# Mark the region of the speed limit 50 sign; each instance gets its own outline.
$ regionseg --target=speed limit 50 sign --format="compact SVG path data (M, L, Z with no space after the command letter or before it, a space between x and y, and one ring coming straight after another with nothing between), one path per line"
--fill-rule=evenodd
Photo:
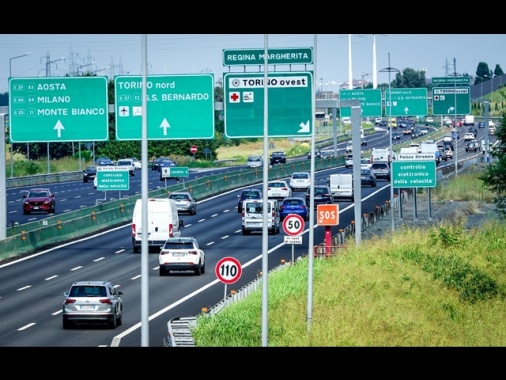
M339 223L339 204L322 204L317 206L317 225L327 226L338 225Z
M242 268L240 262L236 259L232 257L225 257L220 259L216 265L215 270L216 275L218 279L222 282L226 284L231 284L237 281L241 276L242 272Z
M304 229L304 220L300 215L296 214L289 214L284 218L283 223L283 227L284 231L287 235L294 236L301 234Z

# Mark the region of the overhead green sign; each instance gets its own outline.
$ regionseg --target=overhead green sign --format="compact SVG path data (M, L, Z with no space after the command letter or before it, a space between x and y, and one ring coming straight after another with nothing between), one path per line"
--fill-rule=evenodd
M469 86L463 87L457 87L436 87L432 89L433 109L433 115L463 115L471 113L471 99L470 88Z
M339 99L342 100L356 99L360 100L361 108L363 117L376 116L382 116L382 100L381 98L382 94L381 89L357 89L353 90L339 90ZM351 107L344 107L340 109L340 117L351 117Z
M268 49L267 63L270 65L281 64L313 64L313 47L307 48L294 48L272 49ZM265 49L234 49L236 50L223 49L223 65L226 66L238 65L242 66L249 65L260 65L265 64Z
M109 116L107 82L107 77L35 77L33 78L9 78L9 90L10 140L14 143L50 142L103 141L108 141Z
M435 160L427 161L414 161L409 160L405 161L392 161L392 180L393 188L415 188L436 187L436 164Z
M313 72L269 72L268 77L268 96L267 113L268 137L306 137L312 135L313 107ZM257 138L264 137L264 118L265 100L264 73L224 73L224 127L226 136L230 138L246 138L250 137Z
M456 76L452 77L433 77L432 80L432 84L435 85L455 84L460 85L470 85L470 77L468 76Z
M428 111L427 92L427 88L398 88L394 89L391 89L391 99L390 97L390 93L387 88L385 92L385 115L389 116L391 111L391 116L406 116L427 115ZM391 102L391 109L390 106L390 100Z
M163 75L147 76L146 81L147 140L209 139L214 138L214 111L214 85L213 74L199 74L197 75ZM116 76L115 81L115 104L116 140L142 140L142 76Z
M97 190L102 191L125 191L129 190L129 186L130 174L128 168L129 167L102 166L104 167L97 166Z

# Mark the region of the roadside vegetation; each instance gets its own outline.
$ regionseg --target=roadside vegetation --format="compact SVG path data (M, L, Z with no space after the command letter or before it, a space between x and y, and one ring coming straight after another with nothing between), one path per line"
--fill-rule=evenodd
M269 273L268 292L268 347L437 347L448 346L473 347L504 346L506 342L506 322L502 316L506 310L506 223L492 219L478 228L466 229L464 215L459 218L451 218L434 227L412 228L405 227L380 237L364 240L356 247L354 240L348 241L344 250L336 257L313 260L312 320L309 330L307 321L308 258L299 259L294 265ZM197 347L259 347L262 342L262 292L260 288L245 299L228 306L214 316L199 315L193 335ZM439 201L468 201L472 204L490 203L495 195L485 188L480 178L483 168L478 166L438 185L433 192L433 199Z

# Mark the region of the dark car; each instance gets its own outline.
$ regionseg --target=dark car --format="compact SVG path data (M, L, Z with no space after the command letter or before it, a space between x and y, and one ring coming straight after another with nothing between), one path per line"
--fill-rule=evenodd
M362 138L361 141L361 146L367 146L367 142L366 139Z
M393 132L392 135L392 140L401 140L401 134L398 132Z
M239 198L237 205L238 213L242 213L243 208L242 208L244 199L245 200L254 199L262 200L262 194L261 190L257 189L246 189L241 192L242 193L238 196Z
M470 127L468 130L469 133L473 133L475 138L477 137L478 131L476 127Z
M478 122L478 128L485 128L485 123L483 122Z
M35 188L29 190L28 193L23 195L23 214L27 215L33 212L40 212L55 213L55 196L49 189L45 188Z
M322 158L322 154L321 150L317 150L315 155L315 159L318 158ZM311 152L308 152L307 158L310 159L311 159Z
M163 169L165 168L176 167L177 165L177 163L171 159L162 159L158 164L158 169L157 169L160 174L160 181L163 181L164 179L175 178L177 179L177 177L164 176L164 174L166 175L167 173L164 173Z
M97 170L95 166L89 166L84 170L83 171L83 181L84 183L88 183L91 179L92 182L96 176Z
M301 197L287 197L281 202L279 207L280 209L280 219L284 219L287 216L291 214L296 214L302 217L305 221L309 221L309 208L307 207L305 199Z
M97 158L95 162L96 166L114 166L114 164L110 158L106 156L102 156L98 158Z
M466 152L472 151L476 152L480 149L481 145L477 140L472 140L467 142L465 148Z
M367 186L376 187L377 183L377 181L376 177L371 170L372 169L361 168L361 186Z
M383 120L381 122L380 120L379 126L382 127L387 127L387 121Z
M329 186L325 185L315 185L314 188L314 203L315 207L320 204L330 204L334 203L334 197L333 197ZM306 202L306 206L310 208L310 194L311 188L308 188L305 196Z
M270 163L271 165L278 164L285 164L286 162L286 156L284 152L278 151L276 152L272 152L270 156Z
M163 160L168 158L166 157L160 156L162 157L157 157L152 160L151 165L151 169L154 171L159 171L159 163Z

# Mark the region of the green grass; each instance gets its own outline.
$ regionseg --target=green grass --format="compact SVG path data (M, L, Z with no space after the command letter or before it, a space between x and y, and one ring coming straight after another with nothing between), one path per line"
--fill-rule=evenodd
M268 347L438 347L448 346L469 347L503 347L506 343L506 320L502 317L506 311L506 224L491 220L479 228L465 229L465 219L451 219L436 226L414 229L405 227L384 236L362 241L358 247L351 238L339 256L313 260L312 314L309 328L307 312L309 259L306 257L285 269L269 273L268 292ZM193 334L197 347L256 347L262 344L262 291L260 288L245 299L230 305L214 316L199 315ZM478 177L482 169L477 166L438 187L433 194L434 200L461 200L474 199L477 203L490 201L493 195L484 189Z

